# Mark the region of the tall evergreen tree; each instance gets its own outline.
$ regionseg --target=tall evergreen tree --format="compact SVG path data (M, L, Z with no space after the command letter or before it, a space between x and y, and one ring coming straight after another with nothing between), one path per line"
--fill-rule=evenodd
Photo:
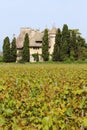
M71 40L70 53L70 58L71 60L75 60L76 55L77 51L76 47L77 49L76 44L76 35L74 31L75 30L71 30Z
M7 37L4 39L3 48L3 61L6 62L10 62L10 42L9 37Z
M83 58L84 54L85 44L85 39L80 36L77 36L77 59L80 60L85 59Z
M70 53L69 55L69 41L70 43L69 38L70 38L69 34L68 25L66 24L64 24L62 31L62 53L61 54L62 60L64 60L69 57Z
M52 56L53 61L60 61L61 59L61 38L62 34L61 36L61 31L62 30L58 29L56 34L54 47L53 54L53 58Z
M85 45L86 45L85 43L85 39L80 36L80 33L78 29L73 29L75 30L71 30L71 36L70 49L70 59L76 60L81 59L85 59L83 58L84 54L85 50L86 50Z
M30 60L30 56L29 43L29 37L27 32L25 35L23 47L22 58L23 61L25 62L29 62Z
M13 38L11 45L10 55L11 61L12 62L16 62L17 54L16 42L16 38Z
M42 43L42 56L44 61L48 61L49 59L49 46L48 33L48 29L45 29Z
M73 57L75 59L73 60L78 60L78 39L77 41L78 37L77 39L78 35L79 34L75 31L77 30L72 30L71 43L71 48L70 57Z

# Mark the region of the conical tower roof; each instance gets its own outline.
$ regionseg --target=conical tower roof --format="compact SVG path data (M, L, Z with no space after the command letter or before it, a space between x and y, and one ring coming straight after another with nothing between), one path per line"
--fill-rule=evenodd
M53 26L51 30L50 29L49 33L54 34L56 34L57 28Z

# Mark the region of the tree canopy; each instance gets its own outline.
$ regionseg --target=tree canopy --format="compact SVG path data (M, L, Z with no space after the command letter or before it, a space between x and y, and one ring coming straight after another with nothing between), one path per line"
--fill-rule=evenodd
M49 59L49 44L48 33L48 29L46 29L45 28L44 33L42 44L42 56L44 61L48 61Z
M11 44L10 55L10 61L12 62L16 62L17 54L16 42L16 38L14 37Z
M29 43L29 37L27 32L25 35L23 47L22 56L22 60L25 62L29 62L30 60L30 56Z
M10 42L9 37L7 37L4 39L3 48L3 61L6 62L10 62Z

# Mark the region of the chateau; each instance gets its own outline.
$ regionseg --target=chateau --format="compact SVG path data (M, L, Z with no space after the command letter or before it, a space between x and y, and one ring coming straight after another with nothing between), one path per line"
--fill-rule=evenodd
M17 38L16 44L17 48L17 60L18 62L21 58L21 54L20 54L23 48L23 44L25 35L27 32L29 35L29 41L30 55L30 62L34 62L34 59L33 54L34 54L38 53L39 55L39 60L42 61L42 56L41 58L42 50L42 40L44 33L44 31L40 32L39 30L34 30L30 28L21 28L20 31L20 33L18 37ZM51 30L48 30L49 45L49 54L51 55L53 52L53 50L55 42L55 37L57 29L54 27L53 26Z

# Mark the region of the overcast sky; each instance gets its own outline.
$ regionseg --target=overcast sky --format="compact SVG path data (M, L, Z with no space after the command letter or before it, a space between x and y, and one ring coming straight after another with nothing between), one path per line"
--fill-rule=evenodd
M30 27L34 29L38 29L42 30L46 27L50 28L53 26L55 26L62 29L64 23L68 25L70 29L77 28L78 28L82 35L86 40L87 42L87 0L0 0L0 51L2 47L2 42L5 37L8 36L10 37L10 40L13 36L14 33L17 37L18 35L21 27Z

